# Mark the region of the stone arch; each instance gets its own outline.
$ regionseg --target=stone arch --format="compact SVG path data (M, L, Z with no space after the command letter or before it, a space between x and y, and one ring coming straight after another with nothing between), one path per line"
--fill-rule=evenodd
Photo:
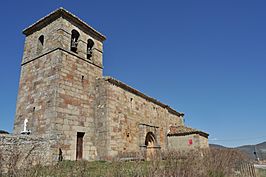
M143 123L140 123L139 126L139 136L140 150L143 158L147 160L150 160L154 158L160 158L160 148L161 150L160 141L160 136L157 134L159 133L158 131L160 127Z
M39 36L37 44L37 54L40 54L42 52L44 44L44 35L40 35L42 36Z
M156 142L156 138L153 132L148 132L146 135L145 139L145 143L146 147L152 147L156 145L157 143Z
M78 41L78 40L80 36L79 32L77 30L73 29L71 32L71 42L70 46L71 44L70 49L71 51L77 53Z
M155 134L152 132L148 132L146 135L145 139L146 153L145 152L146 156L146 159L149 160L156 158L157 158L158 154L158 147L160 146L158 146Z
M87 59L91 59L92 55L92 51L94 44L93 40L92 39L88 39L87 44Z

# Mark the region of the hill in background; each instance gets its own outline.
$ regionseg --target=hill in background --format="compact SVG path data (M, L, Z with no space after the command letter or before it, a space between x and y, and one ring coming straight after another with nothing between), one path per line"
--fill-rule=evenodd
M266 142L262 142L264 143L260 143L255 145L246 145L233 148L233 149L237 149L247 154L249 158L254 159L252 160L256 160L256 157L254 153L255 151L260 160L266 160ZM210 147L215 148L219 148L223 149L224 148L229 148L221 145L215 144L210 144Z

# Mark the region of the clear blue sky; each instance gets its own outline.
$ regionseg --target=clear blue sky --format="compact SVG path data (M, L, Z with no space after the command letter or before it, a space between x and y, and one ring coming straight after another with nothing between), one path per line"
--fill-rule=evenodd
M20 65L24 44L24 37L21 31L42 17L59 7L63 7L78 16L99 31L107 36L107 40L104 46L104 74L112 76L169 105L177 110L185 113L186 125L210 132L210 142L230 146L235 146L244 144L257 143L266 140L266 26L266 1L226 0L215 1L211 0L195 0L157 1L153 0L115 1L85 1L77 0L73 1L53 0L42 1L30 0L20 1L9 0L1 2L0 11L1 26L0 31L1 36L0 49L1 54L0 75L0 129L12 131L15 112L15 107L20 71Z

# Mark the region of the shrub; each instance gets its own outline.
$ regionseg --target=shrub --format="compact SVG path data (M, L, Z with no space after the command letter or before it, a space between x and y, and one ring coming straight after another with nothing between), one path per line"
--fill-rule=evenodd
M240 162L246 161L245 157L242 153L235 150L225 149L227 150L217 149L209 149L211 150L183 152L169 152L161 154L163 160L156 159L149 161L138 160L132 161L126 161L116 160L111 162L99 161L90 162L86 161L63 161L54 165L46 166L37 165L33 167L16 170L9 166L10 168L9 173L5 174L5 176L46 176L52 176L63 177L67 176L90 177L163 177L167 176L172 177L234 177L237 166ZM15 161L11 161L12 163L16 163Z
M4 130L0 130L0 134L8 134L10 133Z

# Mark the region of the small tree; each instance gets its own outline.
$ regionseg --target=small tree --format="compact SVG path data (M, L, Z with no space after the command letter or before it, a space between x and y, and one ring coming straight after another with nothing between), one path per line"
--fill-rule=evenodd
M0 130L0 134L8 134L10 133L4 130Z

